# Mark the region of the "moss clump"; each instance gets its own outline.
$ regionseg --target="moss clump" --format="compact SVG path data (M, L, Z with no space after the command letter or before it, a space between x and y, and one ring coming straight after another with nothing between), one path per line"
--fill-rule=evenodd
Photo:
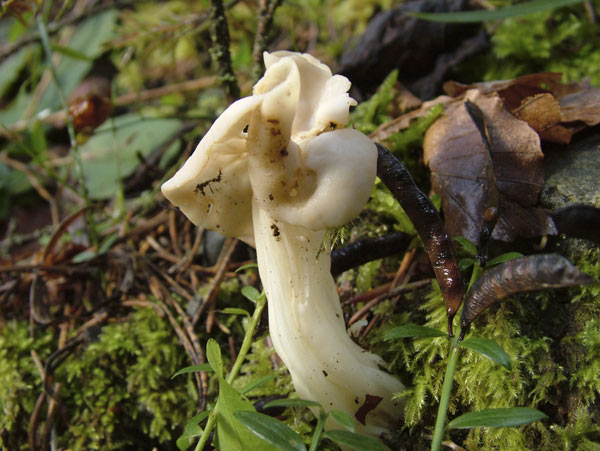
M167 442L182 428L188 416L197 406L197 395L190 376L185 384L181 378L172 381L171 377L174 372L190 363L166 319L160 318L154 310L146 308L136 310L126 322L115 323L104 327L96 340L88 345L82 353L69 359L60 371L58 379L65 381L62 397L72 413L69 417L75 420L67 426L67 431L62 436L62 446L68 446L73 449L121 449L125 446L149 446Z
M29 326L27 322L12 321L0 327L0 448L13 450L27 449L27 426L37 398L40 392L41 378L32 358L32 352L36 352L42 360L50 355L52 348L52 334L50 330L40 331L33 337L29 337Z
M503 347L511 359L512 369L508 370L469 350L462 348L449 409L449 419L468 412L491 408L521 406L535 407L548 415L549 420L514 428L480 428L467 431L450 431L449 438L470 450L598 449L600 442L599 420L600 362L600 286L592 285L565 290L531 293L515 297L489 309L476 320L472 328L472 334L494 340ZM384 328L371 338L371 345L385 356L409 388L400 395L405 400L405 426L402 433L406 438L430 435L434 424L445 370L448 345L448 338L402 339L390 344L382 340ZM435 286L418 308L399 314L392 318L388 327L410 323L417 323L443 330L447 321L440 291ZM576 264L584 271L600 280L600 250L587 252ZM407 304L414 304L415 299L407 299Z

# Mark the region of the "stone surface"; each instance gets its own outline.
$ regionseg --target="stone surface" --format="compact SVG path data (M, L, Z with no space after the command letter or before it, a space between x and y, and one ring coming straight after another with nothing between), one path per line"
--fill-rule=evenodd
M545 151L545 183L540 194L539 202L541 206L550 210L555 210L569 205L578 204L591 205L600 208L600 131L567 146ZM554 250L572 259L579 257L587 250L596 246L592 242L581 239L563 237L556 241Z
M544 207L552 210L574 204L581 204L592 205L600 208L600 132L563 148L554 149L545 153L545 184L540 194L540 204Z

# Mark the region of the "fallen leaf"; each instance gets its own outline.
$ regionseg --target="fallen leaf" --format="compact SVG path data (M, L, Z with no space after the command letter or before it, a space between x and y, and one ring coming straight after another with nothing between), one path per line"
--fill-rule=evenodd
M578 121L583 122L588 126L593 126L600 123L600 89L591 86L586 83L577 84L578 90L559 97L559 101L562 115L562 122L573 122Z
M559 124L562 119L561 108L559 103L553 95L549 93L541 93L525 98L519 107L513 111L514 116L528 123L540 136L543 141L555 142L565 144L569 143L573 132Z
M567 144L570 140L572 135L585 128L600 123L600 89L590 86L587 81L564 84L560 82L562 75L558 73L551 73L547 72L527 75L510 80L494 81L466 85L451 81L444 83L444 91L452 97L461 98L468 89L476 89L485 94L497 93L503 101L506 108L514 113L522 109L524 104L538 101L540 95L546 95L543 102L549 102L548 96L554 96L560 108L560 117L555 126L541 131L535 126L539 119L535 117L540 113L545 114L550 113L556 118L555 105L546 104L551 110L545 111L541 104L535 113L521 118L529 123L539 133L542 140Z
M558 288L590 284L594 282L593 277L581 272L568 259L556 254L541 254L522 257L504 262L485 272L473 285L467 294L461 316L461 340L475 318L491 305L513 294L550 288Z
M548 92L552 92L552 88L560 83L562 77L561 73L544 72L544 73L529 74L509 80L500 80L476 83L466 85L453 81L446 82L443 86L444 91L451 97L459 97L469 90L475 89L484 94L497 93L503 101L505 106L508 110L513 111L521 105L523 99L534 95Z
M544 210L534 207L544 181L542 163L543 156L538 135L527 123L516 118L504 108L502 101L498 95L486 96L476 90L465 92L465 98L478 105L485 115L496 179L500 196L500 216L492 235L493 240L512 241L518 236L531 237L556 232ZM453 236L463 236L478 244L484 214L487 204L487 179L488 157L480 135L461 102L447 104L445 115L430 127L424 138L424 160L431 170L432 189L442 197L447 230Z

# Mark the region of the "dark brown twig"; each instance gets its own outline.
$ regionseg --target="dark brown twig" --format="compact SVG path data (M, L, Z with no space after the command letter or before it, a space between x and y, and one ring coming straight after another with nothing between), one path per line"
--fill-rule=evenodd
M218 75L221 83L223 84L229 103L240 97L240 89L237 83L236 77L233 71L229 46L230 42L230 37L224 7L222 0L211 0L210 17L211 22L210 33L212 45L209 51L214 62L217 66Z
M264 71L263 53L267 48L271 39L270 34L275 11L281 4L283 0L259 0L258 19L258 23L253 48L253 59L252 78L256 81L263 75Z
M331 272L334 277L349 269L356 267L371 261L401 253L406 250L412 237L403 233L392 233L384 236L372 238L368 238L354 242L333 251L331 257Z

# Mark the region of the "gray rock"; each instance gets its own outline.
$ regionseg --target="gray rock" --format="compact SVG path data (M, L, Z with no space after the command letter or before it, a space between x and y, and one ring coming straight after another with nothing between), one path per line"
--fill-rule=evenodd
M577 204L593 205L600 208L600 134L592 136L563 148L550 151L545 154L545 184L540 194L540 202L543 207L554 210L568 205Z
M580 204L589 205L600 208L600 134L595 134L579 141L575 142L563 148L557 148L545 152L545 184L540 194L539 202L541 206L550 210L555 210L569 205ZM559 242L557 250L570 258L578 256L594 244L589 241L579 239L569 238Z

